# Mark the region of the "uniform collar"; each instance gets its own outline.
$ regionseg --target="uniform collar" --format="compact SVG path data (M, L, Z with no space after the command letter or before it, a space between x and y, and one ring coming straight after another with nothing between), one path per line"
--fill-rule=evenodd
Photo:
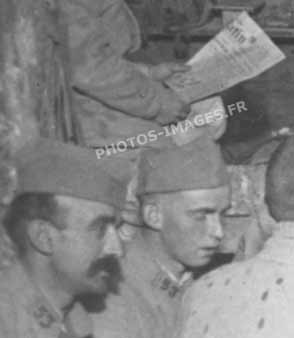
M33 316L35 320L41 328L46 329L48 329L54 326L59 325L61 330L62 330L66 331L62 323L62 318L52 307L47 300L42 294L38 293L34 295L34 296L29 304L30 311Z
M152 280L152 285L160 290L167 293L170 298L173 298L187 286L192 279L193 274L190 272L184 272L178 277L172 272L163 264L158 260L154 259L156 264L158 268L157 272Z
M74 338L78 336L73 331L68 329L64 323L64 316L62 312L54 307L50 302L46 296L36 284L32 280L28 275L24 267L20 264L15 264L14 271L14 277L21 281L21 285L18 286L20 292L23 298L21 301L25 306L28 312L34 320L40 329L48 332L50 336L55 337L63 337ZM66 314L67 317L71 316L71 311Z
M45 330L49 332L50 336L54 337L58 337L61 331L65 330L62 323L62 318L60 314L55 311L44 296L32 281L22 264L18 262L9 267L6 273L8 279L11 285L11 288L16 296L16 300L20 307L24 307L26 311L33 320L36 325L41 330Z
M188 272L184 272L177 276L153 254L149 248L141 234L138 232L132 243L134 245L130 249L134 254L131 253L129 258L127 256L128 266L132 265L134 270L139 268L144 261L144 269L141 270L139 274L133 271L132 276L137 276L143 284L148 283L148 288L152 290L152 293L159 293L166 296L171 299L178 295L188 284L192 279L192 273Z

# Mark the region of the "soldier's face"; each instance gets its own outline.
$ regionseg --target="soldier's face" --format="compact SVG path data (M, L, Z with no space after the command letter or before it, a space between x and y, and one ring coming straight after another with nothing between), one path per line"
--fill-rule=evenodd
M226 186L208 190L186 191L167 195L162 204L161 211L163 219L161 233L163 243L169 255L186 266L199 267L207 264L218 249L220 242L223 237L222 218L222 213L230 206L230 188Z
M98 293L103 294L109 291L115 291L118 286L118 282L122 279L118 257L122 256L123 252L120 240L117 234L116 224L118 219L116 211L113 207L105 204L72 198L58 196L58 200L61 210L64 210L64 217L66 225L65 230L60 231L54 240L53 264L56 271L62 278L66 287L76 294L85 293Z

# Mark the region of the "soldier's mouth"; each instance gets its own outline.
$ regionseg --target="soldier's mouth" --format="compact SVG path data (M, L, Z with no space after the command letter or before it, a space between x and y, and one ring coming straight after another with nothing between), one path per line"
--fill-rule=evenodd
M107 284L109 280L111 277L110 273L106 271L100 271L95 274L95 275L91 277L91 279L100 284L103 283L103 284Z
M110 275L110 273L106 271L101 271L99 277L102 279L107 281L109 279Z
M215 246L211 247L204 247L199 250L205 255L212 255L217 252L217 251L219 247L220 246Z

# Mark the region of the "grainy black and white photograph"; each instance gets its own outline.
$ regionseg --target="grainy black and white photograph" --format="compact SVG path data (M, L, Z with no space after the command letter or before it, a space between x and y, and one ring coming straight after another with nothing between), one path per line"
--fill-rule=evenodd
M294 338L294 0L0 0L0 338Z

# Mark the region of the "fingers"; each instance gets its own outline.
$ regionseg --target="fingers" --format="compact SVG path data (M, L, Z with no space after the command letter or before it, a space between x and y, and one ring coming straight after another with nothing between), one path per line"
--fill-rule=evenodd
M171 73L184 72L188 72L191 68L191 66L183 64L172 63L171 62L168 66L171 72Z
M176 73L180 73L189 71L191 67L187 65L183 64L171 63L161 63L161 64L151 67L150 72L150 77L156 80L161 81L165 80L171 76Z
M182 120L186 118L190 111L190 105L183 101L181 97L175 92L169 89L162 87L158 87L158 97L160 101L160 110L158 115L156 119L159 124L164 125Z

